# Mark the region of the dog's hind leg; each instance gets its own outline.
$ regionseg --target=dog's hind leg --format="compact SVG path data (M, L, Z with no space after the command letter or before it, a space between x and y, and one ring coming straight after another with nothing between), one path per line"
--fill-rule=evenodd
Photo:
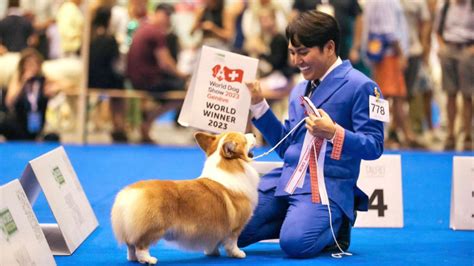
M228 257L239 258L245 258L246 256L245 252L238 248L237 243L238 236L232 236L225 240L224 245L225 250Z
M149 248L148 247L144 248L140 248L136 247L136 251L135 252L138 262L139 262L143 264L147 263L148 264L156 264L157 262L157 258L151 256L149 252Z
M128 261L135 261L139 260L137 259L135 246L128 244L127 245L127 249L128 247L127 253L127 257Z
M206 256L217 257L218 257L220 256L220 252L218 248L219 246L219 244L212 246L210 246L205 248L204 252Z
M135 254L137 258L137 260L141 263L156 264L157 262L157 258L150 255L149 250L150 245L157 242L163 235L165 230L156 228L152 228L148 230L145 230L143 234L138 239L135 243Z

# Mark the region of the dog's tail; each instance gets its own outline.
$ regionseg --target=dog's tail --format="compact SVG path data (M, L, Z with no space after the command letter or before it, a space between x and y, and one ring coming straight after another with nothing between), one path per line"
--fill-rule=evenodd
M138 198L139 191L135 189L125 188L117 194L116 198L111 211L111 222L113 231L116 238L119 244L126 243L132 243L135 239L134 235L138 229L134 225L134 218L137 206L140 206L136 202Z

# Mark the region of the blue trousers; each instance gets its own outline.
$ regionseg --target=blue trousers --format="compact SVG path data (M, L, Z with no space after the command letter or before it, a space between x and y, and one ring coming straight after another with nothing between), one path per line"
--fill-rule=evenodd
M324 205L312 203L310 194L296 195L277 197L274 196L274 190L270 190L265 192L259 191L259 201L257 206L251 219L239 237L238 244L239 247L244 247L262 240L280 238L280 248L290 257L299 258L305 258L317 256L325 247L334 244L333 238L330 227L329 218L328 207ZM331 203L331 215L334 232L336 237L342 222L344 212L335 204Z

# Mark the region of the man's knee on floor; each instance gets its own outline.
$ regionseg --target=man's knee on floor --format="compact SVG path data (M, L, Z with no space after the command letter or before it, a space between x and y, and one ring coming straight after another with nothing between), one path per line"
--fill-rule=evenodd
M280 246L283 251L290 257L295 258L308 258L317 256L321 252L325 245L325 244L321 243L317 239L312 241L305 241L303 235L298 235L290 234L292 235L284 235L280 236Z

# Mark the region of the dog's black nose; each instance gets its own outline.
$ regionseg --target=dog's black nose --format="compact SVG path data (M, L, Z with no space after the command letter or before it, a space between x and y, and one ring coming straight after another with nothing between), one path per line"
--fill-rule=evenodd
M253 151L249 151L248 153L248 157L251 158L255 157L254 156Z

